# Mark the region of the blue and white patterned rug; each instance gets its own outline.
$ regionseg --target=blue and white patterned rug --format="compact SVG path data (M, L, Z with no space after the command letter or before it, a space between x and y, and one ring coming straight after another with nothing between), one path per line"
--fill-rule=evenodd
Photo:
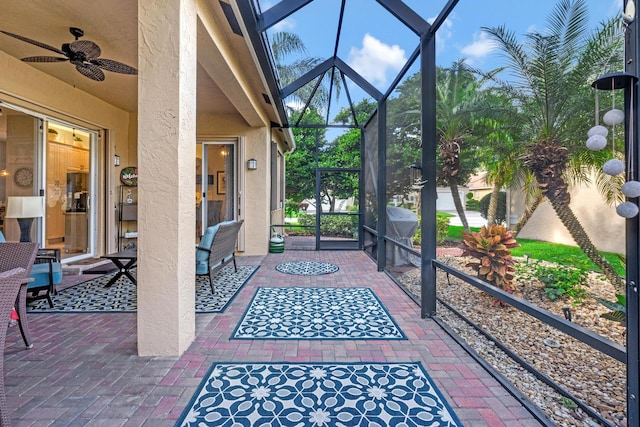
M53 296L54 308L49 308L48 302L44 299L35 301L27 306L28 312L39 313L67 313L90 312L135 312L137 308L137 301L136 286L124 276L109 288L103 286L116 274L114 273L65 289ZM242 287L252 276L260 266L238 266L238 272L235 273L232 265L228 265L216 273L214 277L215 294L212 295L208 276L196 276L196 313L213 313L223 311Z
M309 261L295 261L293 262L287 262L276 265L275 269L280 272L288 274L310 276L328 274L337 272L339 270L339 266L337 264Z
M311 426L324 427L347 426L393 427L425 426L463 426L420 363L408 362L404 363L312 364L236 364L222 363L213 365L177 422L175 427L230 426Z
M246 312L231 337L239 339L407 339L372 290L368 288L315 288L293 287L279 288L259 287Z

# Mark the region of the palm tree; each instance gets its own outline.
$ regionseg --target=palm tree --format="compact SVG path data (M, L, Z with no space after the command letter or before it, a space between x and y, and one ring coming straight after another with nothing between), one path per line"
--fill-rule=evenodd
M464 206L460 197L458 185L463 184L471 171L465 166L464 161L469 159L474 151L464 146L465 142L473 138L474 116L473 112L484 95L480 88L481 84L462 59L453 63L451 67L443 69L439 68L436 83L436 101L439 157L441 163L438 173L438 180L448 185L450 189L456 210L460 218L465 231L469 233L469 227L464 210ZM463 149L465 158L461 157Z
M520 158L536 179L536 186L547 199L560 219L584 253L598 266L617 289L621 290L624 286L622 279L596 249L569 205L570 197L568 190L570 179L580 178L580 173L571 175L572 162L584 152L584 141L587 129L593 121L591 117L593 92L588 84L602 74L622 67L622 38L620 20L611 20L603 24L599 30L590 36L587 31L588 13L585 0L560 0L548 18L548 28L544 33L532 32L526 34L524 43L519 43L513 32L501 27L484 29L494 41L507 59L514 81L508 82L494 78L512 99L518 109L517 116L526 138L526 151ZM597 156L591 156L595 162Z
M271 50L281 87L288 85L304 74L323 62L322 58L304 56L308 53L303 42L297 34L286 32L277 32L271 35ZM332 82L337 97L341 90L341 81L337 75L325 75L323 78L323 84L319 85L314 95L313 91L315 84L315 80L301 88L292 95L299 102L304 104L313 96L309 105L322 112L329 100L329 92L328 87ZM294 56L299 56L299 58L291 60ZM291 112L292 115L296 112Z

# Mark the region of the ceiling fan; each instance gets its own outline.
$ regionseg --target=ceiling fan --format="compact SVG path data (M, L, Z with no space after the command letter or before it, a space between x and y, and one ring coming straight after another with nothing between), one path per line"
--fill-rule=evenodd
M69 61L76 66L77 71L89 78L98 81L104 81L105 75L101 69L117 73L134 75L137 74L136 68L114 60L99 58L101 54L101 50L99 46L93 42L88 40L78 40L85 34L82 29L74 27L69 27L70 33L75 37L75 41L62 44L61 49L16 34L1 30L0 32L4 34L64 56L65 57L49 56L34 56L22 58L22 61L29 62L60 62Z

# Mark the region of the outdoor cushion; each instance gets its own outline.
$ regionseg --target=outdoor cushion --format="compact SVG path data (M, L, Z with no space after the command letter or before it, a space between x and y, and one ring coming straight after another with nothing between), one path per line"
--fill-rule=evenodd
M196 250L196 274L201 275L208 274L209 268L209 261L210 249L218 229L221 224L227 224L234 221L225 221L207 228Z
M30 277L34 279L34 281L29 283L26 287L29 289L48 286L49 284L49 263L43 263L39 264L34 264L31 271ZM53 280L53 284L59 284L62 280L62 271L61 264L57 262L52 263Z

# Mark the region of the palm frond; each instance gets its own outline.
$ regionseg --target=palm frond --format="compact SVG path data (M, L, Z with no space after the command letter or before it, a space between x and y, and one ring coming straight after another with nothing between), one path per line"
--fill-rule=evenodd
M614 205L625 201L625 198L620 189L622 184L625 182L624 175L611 176L606 174L600 169L596 169L596 185L598 190L603 196L606 203L610 205Z

